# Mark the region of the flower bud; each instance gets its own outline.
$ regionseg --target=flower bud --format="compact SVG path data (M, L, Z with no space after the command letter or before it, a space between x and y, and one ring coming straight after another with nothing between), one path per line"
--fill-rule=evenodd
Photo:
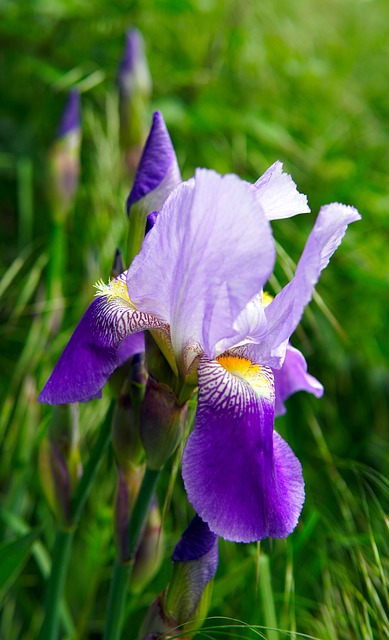
M196 515L182 536L174 551L172 559L174 563L173 575L171 581L165 591L154 601L147 614L141 629L139 639L144 640L158 637L157 632L167 638L179 636L190 639L199 626L199 619L206 616L210 602L211 582L216 572L218 561L217 536L210 531L208 526Z
M39 468L42 487L50 507L56 516L63 525L68 526L71 521L70 505L72 493L81 474L81 467L79 445L78 416L78 408L75 404L55 406L48 432L41 445L39 455Z
M80 116L80 97L78 91L72 90L69 96L56 137L49 154L48 196L54 217L58 220L62 220L66 216L74 201L74 197L79 184L80 164L81 131Z
M141 33L136 29L130 29L126 35L126 41L118 76L120 120L120 131L121 143L127 154L127 162L131 170L135 170L138 163L143 145L147 135L147 108L152 90L152 81L144 50L144 43Z
M169 195L181 181L181 177L174 149L161 113L158 111L154 113L152 126L143 151L132 189L127 200L127 212L130 224L129 236L128 260L130 264L135 255L139 252L145 233L146 219L149 214L155 211L159 211Z
M140 410L140 436L146 453L148 466L152 469L161 469L175 450L183 436L184 426L187 410L187 403L180 407L174 393L168 385L156 381L150 376L147 382L145 395Z
M141 591L145 585L149 582L159 569L163 557L164 543L160 510L156 497L152 503L147 519L145 529L140 544L136 553L133 571L131 577L131 588L132 592L137 593Z
M144 473L145 466L128 463L125 468L117 465L118 476L118 480L115 503L115 537L118 550L118 555L121 562L124 562L129 559L128 538L128 526L131 513L137 497Z

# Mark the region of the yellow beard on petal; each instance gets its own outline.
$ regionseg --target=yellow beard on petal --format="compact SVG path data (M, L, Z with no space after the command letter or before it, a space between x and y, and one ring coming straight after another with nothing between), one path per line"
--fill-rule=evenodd
M265 309L270 303L271 303L274 298L272 295L265 291L264 291L262 295L262 304Z
M232 375L244 381L250 385L258 396L271 400L274 396L274 390L273 375L270 368L261 366L244 357L229 354L225 354L216 358L217 362Z
M96 296L105 296L108 301L117 300L123 301L129 304L131 307L136 308L129 296L126 281L119 278L110 281L106 285L101 279L94 285L96 289Z

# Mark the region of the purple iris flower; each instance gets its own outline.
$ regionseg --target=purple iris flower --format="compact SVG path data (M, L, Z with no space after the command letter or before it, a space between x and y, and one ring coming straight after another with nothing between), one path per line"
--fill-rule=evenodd
M333 203L321 209L291 282L266 306L263 289L274 267L275 249L269 219L293 214L307 206L306 201L276 163L254 187L232 175L221 176L212 171L198 169L194 178L179 185L167 199L130 268L107 285L99 284L97 296L82 319L40 396L40 401L55 404L99 397L105 382L117 365L120 345L129 335L145 330L151 331L179 380L198 384L198 405L194 428L186 443L182 464L183 477L189 500L201 518L215 534L234 541L250 542L268 537L287 537L296 526L305 499L301 465L287 444L274 430L277 376L284 363L288 370L295 354L288 345L289 338L296 328L309 301L321 272L340 243L348 224L361 218L353 207ZM297 389L278 377L281 401ZM311 390L312 384L300 359L300 388ZM284 201L279 202L273 187L281 182L284 186Z

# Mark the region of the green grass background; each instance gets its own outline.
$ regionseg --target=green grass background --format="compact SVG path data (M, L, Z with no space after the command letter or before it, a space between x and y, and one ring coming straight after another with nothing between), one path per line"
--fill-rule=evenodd
M137 2L97 0L93 3L59 0L0 1L0 120L1 240L0 264L1 370L1 482L0 638L29 640L36 637L43 614L44 584L56 527L44 499L37 474L37 453L51 412L36 403L36 396L92 296L94 281L108 276L116 246L124 246L127 222L123 206L131 184L124 176L118 142L118 122L115 81L127 27L136 26L143 32L154 86L151 110L162 109L185 179L200 165L254 180L278 158L308 198L313 214L273 223L280 251L272 287L274 291L288 281L320 206L334 200L355 205L362 215L362 222L352 226L317 287L317 294L292 342L306 355L311 371L326 387L321 401L298 394L287 402L288 413L275 423L302 462L308 495L297 530L285 541L265 541L259 546L220 542L220 561L209 615L238 619L252 627L232 628L232 621L209 620L198 638L258 638L257 624L307 634L326 640L388 638L388 529L389 263L388 252L389 230L389 6L386 0L272 0L169 0ZM112 517L115 471L111 452L105 457L76 535L66 590L67 622L63 638L100 638L113 558ZM74 209L67 222L67 264L61 279L65 303L44 296L50 252L51 217L45 196L46 159L69 88L75 84L82 93L83 122L82 179ZM124 637L131 639L150 602L166 584L171 571L169 555L191 515L179 477L166 523L166 559L156 577L128 607ZM86 459L107 403L106 399L81 407L82 457ZM13 570L4 565L10 542L31 531L33 537L27 539ZM56 305L65 308L61 329L48 341L44 320ZM159 483L159 499L163 503L169 481L169 468ZM285 632L260 630L270 640L290 637Z

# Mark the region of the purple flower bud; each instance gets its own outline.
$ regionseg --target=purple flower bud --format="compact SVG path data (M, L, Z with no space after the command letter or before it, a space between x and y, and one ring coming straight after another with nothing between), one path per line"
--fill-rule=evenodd
M148 103L151 95L152 85L150 73L145 55L143 39L139 31L132 29L127 32L125 48L119 70L118 79L120 119L120 134L122 146L126 152L126 159L130 170L134 171L138 163L142 148L147 135L147 127Z
M66 526L70 524L71 518L70 506L72 493L82 471L80 459L78 421L78 406L74 405L64 405L56 407L46 436L41 445L39 455L39 468L41 484L50 507L60 522Z
M149 97L151 93L152 83L150 73L145 55L143 38L140 32L135 28L127 30L125 46L122 59L119 68L118 81L120 96L129 96L135 91L140 90L143 95Z
M80 96L77 90L73 89L70 93L60 124L57 131L57 139L62 138L68 135L72 132L80 130Z
M129 233L128 260L130 264L135 256L139 252L145 235L146 221L147 216L151 213L159 211L170 194L181 182L181 177L174 149L161 113L157 110L154 114L152 126L135 176L134 184L127 200L127 211L130 226Z
M127 212L129 216L133 207L141 207L146 217L150 213L160 210L167 197L181 181L181 176L173 146L162 115L159 111L154 113L152 126L149 134L135 178L134 184L127 200Z
M138 494L144 471L144 465L127 464L125 468L118 465L118 480L115 503L115 514L114 518L115 526L115 538L119 557L122 563L129 559L128 536L128 526L131 513Z
M48 195L53 214L58 219L62 219L67 213L73 203L75 194L79 184L80 164L81 131L80 118L80 97L78 91L74 90L70 93L56 137L49 154Z
M217 536L210 531L207 525L196 515L182 536L174 551L173 556L174 567L171 581L162 595L158 597L150 608L141 630L140 638L154 638L153 633L159 632L161 634L172 632L180 625L185 625L185 638L191 638L193 630L198 628L200 619L204 618L207 613L210 599L211 581L217 570L218 559Z
M163 599L163 607L165 611L172 612L178 624L182 624L194 619L205 616L208 605L208 595L205 591L207 586L216 573L218 562L218 537L211 532L207 524L196 515L182 536L174 551L172 560L175 564L172 580ZM201 615L199 615L199 608L201 608Z
M147 519L145 529L138 549L136 553L133 571L131 577L131 591L137 593L141 591L145 585L149 582L159 569L163 557L164 545L161 515L156 497L152 503Z
M206 554L214 547L217 537L213 532L211 532L207 524L202 521L200 517L197 514L193 519L190 524L184 532L180 540L174 550L172 557L172 562L185 562L195 560L197 560ZM217 570L215 566L213 573Z

